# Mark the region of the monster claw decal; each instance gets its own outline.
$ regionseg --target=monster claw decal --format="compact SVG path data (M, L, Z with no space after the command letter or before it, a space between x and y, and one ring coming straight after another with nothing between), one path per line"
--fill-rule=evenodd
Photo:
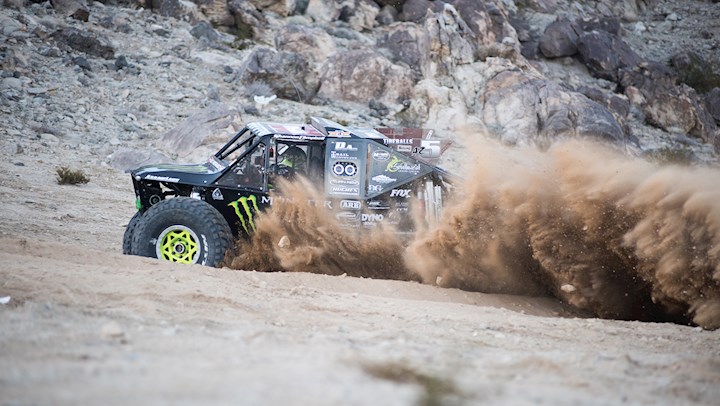
M255 195L251 195L247 197L242 197L237 200L230 203L227 205L234 208L235 212L239 219L242 226L246 233L251 233L248 229L248 223L253 233L256 229L253 218L253 212L258 212L257 199ZM252 209L249 203L247 202L252 202Z

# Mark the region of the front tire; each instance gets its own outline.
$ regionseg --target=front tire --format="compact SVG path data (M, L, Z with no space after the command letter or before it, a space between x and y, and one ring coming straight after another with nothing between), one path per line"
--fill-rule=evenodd
M123 255L131 255L132 240L134 232L143 214L141 211L137 211L129 221L123 236Z
M151 257L178 263L194 263L216 267L223 262L227 250L231 245L233 240L232 233L228 224L221 214L209 204L199 200L185 197L176 197L159 202L147 210L133 233L131 250L133 255Z

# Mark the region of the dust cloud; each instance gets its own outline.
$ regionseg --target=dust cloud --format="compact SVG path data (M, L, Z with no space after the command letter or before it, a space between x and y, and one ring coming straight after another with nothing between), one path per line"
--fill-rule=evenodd
M412 240L403 242L388 228L359 232L340 227L326 208L304 204L309 200L322 200L308 182L298 182L283 189L291 199L276 199L271 209L257 219L258 232L252 240L238 242L238 254L230 266L237 269L300 271L381 278L421 280L426 283L481 292L527 295L552 295L576 307L605 318L693 323L708 329L720 328L720 169L665 166L630 157L600 144L576 140L557 142L544 152L532 147L507 147L485 140L475 154L472 167L465 171L466 183L458 186L453 199L446 204L441 221L431 229L418 231Z

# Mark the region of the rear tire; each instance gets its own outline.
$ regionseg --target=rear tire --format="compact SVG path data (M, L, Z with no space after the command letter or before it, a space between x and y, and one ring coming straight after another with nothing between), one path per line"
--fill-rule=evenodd
M123 236L123 255L131 255L132 240L134 232L136 228L142 217L143 213L138 210L129 221Z
M131 251L133 255L151 257L178 263L194 263L216 267L223 262L227 249L231 246L233 239L231 230L223 216L209 204L199 200L186 197L177 197L159 202L147 210L133 233Z

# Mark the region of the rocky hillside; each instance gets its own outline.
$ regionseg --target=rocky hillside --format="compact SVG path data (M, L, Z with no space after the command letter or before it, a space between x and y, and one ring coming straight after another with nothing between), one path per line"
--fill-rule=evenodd
M304 120L312 114L358 125L396 125L435 128L438 135L462 143L457 134L496 137L510 144L547 143L559 137L595 137L616 143L632 154L683 160L714 161L720 148L720 5L717 1L627 0L572 1L550 0L431 1L427 0L193 0L149 0L109 2L5 0L0 13L0 131L6 152L59 147L84 151L121 170L151 159L198 160L247 120Z

